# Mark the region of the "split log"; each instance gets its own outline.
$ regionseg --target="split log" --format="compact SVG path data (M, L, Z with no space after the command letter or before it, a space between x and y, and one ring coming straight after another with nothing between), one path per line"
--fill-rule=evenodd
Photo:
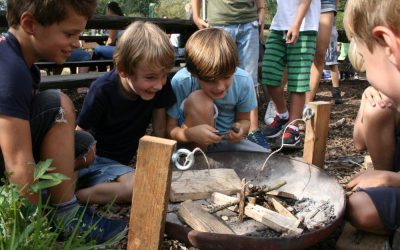
M297 200L297 198L294 194L287 192L277 190L273 190L268 192L265 194L270 195L277 196L279 197L292 199Z
M218 192L214 192L211 196L211 202L218 205L218 206L214 208L209 211L210 213L214 213L221 210L226 208L232 211L237 212L238 212L238 206L240 199L236 197L229 196Z
M273 211L258 205L252 205L250 204L245 207L245 215L261 223L278 232L287 232L291 235L297 235L301 234L303 230L296 227L299 225L300 221L296 219L289 218ZM223 205L234 201L239 202L239 198L233 197L216 192L212 194L211 199L212 202L218 205ZM227 209L234 211L238 211L237 206L231 206Z
M275 198L271 197L271 200L273 205L275 209L278 213L283 215L289 218L291 218L297 220L297 218L288 210ZM295 226L298 227L298 226L299 225ZM299 223L300 225L300 220Z
M190 200L186 200L188 201L182 202L178 212L179 215L185 223L195 230L202 232L218 233L225 234L235 234L224 222L219 220L216 216L210 214L201 207L201 205L194 203Z
M289 218L278 213L270 210L258 205L247 205L245 208L245 215L255 220L264 224L275 231L284 233L286 232L290 235L297 235L302 234L303 230L296 227L299 225L299 221L294 219Z
M174 171L172 175L171 191L170 196L170 201L175 202L184 201L189 199L192 200L206 199L210 197L212 192L216 191L222 193L229 195L231 194L235 194L240 191L242 185L239 177L233 169L212 169L208 170L196 170L178 171Z

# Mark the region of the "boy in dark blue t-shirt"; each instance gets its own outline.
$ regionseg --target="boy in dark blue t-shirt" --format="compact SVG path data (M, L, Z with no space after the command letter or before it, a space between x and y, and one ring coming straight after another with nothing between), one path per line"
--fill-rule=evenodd
M53 90L38 92L38 84L40 80L40 74L38 68L33 64L41 58L61 64L65 61L73 49L79 47L79 34L83 31L88 19L94 13L96 6L96 0L67 1L53 0L44 1L24 0L7 0L7 20L10 28L6 34L0 36L0 163L1 173L8 172L10 182L20 187L20 193L26 196L35 204L38 200L38 194L29 193L29 187L33 182L33 175L36 163L40 160L53 159L54 172L62 173L69 178L58 185L49 189L50 202L54 208L54 218L57 222L66 222L68 226L63 227L66 234L74 233L77 217L81 216L83 222L80 226L79 234L85 233L95 222L98 227L85 237L89 240L94 240L99 243L106 241L126 228L126 223L101 218L79 205L74 194L74 140L75 112L74 107L70 99L59 91ZM73 222L65 220L69 217Z
M174 104L176 100L169 81L167 77L174 64L174 51L167 35L153 23L135 22L128 27L118 41L114 55L116 70L107 73L92 83L83 105L82 110L77 120L78 128L92 132L97 141L95 162L87 168L81 169L79 173L77 197L80 201L101 204L107 203L114 200L118 203L130 203L132 199L133 181L133 169L128 165L136 153L139 140L145 133L151 121L153 128L153 135L160 137L166 137L166 108Z

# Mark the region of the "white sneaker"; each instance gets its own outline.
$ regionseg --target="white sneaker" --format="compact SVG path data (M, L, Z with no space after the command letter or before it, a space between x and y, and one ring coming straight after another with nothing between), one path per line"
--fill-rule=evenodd
M268 104L264 118L264 123L265 121L266 125L270 125L274 120L274 118L276 114L276 110L274 104L272 100L270 100Z

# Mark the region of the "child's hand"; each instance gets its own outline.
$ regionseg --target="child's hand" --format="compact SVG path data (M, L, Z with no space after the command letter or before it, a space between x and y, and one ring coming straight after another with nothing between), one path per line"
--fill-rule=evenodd
M352 189L350 190L355 191L358 187L360 188L377 187L386 187L393 186L390 182L392 173L393 174L398 174L393 172L388 171L376 170L367 170L359 173L355 175L355 176L346 186L347 189Z
M297 42L299 35L299 28L296 26L291 26L286 35L286 43L289 44L295 44Z
M364 92L363 94L365 99L369 102L371 106L375 107L377 104L382 108L389 108L394 107L393 101L391 99L380 92L373 87L371 86L369 86Z
M240 127L240 123L234 123L232 126L232 127L231 131L227 137L227 140L231 143L236 143L243 139L244 135L244 130Z
M186 131L186 135L189 141L190 141L202 146L207 146L214 143L218 143L222 140L222 136L215 134L216 130L214 127L204 124L200 125L189 128Z

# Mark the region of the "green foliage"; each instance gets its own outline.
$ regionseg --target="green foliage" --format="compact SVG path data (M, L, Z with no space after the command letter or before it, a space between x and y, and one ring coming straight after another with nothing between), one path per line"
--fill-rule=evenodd
M161 17L165 16L169 18L174 18L185 19L186 17L186 13L184 8L186 3L187 3L187 0L161 0L157 9L158 9L158 16Z
M57 239L61 232L61 229L52 227L52 223L51 208L47 206L47 203L43 203L40 195L38 204L34 205L25 197L20 195L16 186L3 179L4 185L0 187L0 249L15 250L69 249L93 249L97 247L94 242L85 242L85 238L72 235L66 240L64 244L58 243ZM42 189L56 185L68 177L60 174L47 174L46 172L51 165L52 160L43 161L38 163L34 174L34 178L37 183L30 189L35 193L40 192Z

